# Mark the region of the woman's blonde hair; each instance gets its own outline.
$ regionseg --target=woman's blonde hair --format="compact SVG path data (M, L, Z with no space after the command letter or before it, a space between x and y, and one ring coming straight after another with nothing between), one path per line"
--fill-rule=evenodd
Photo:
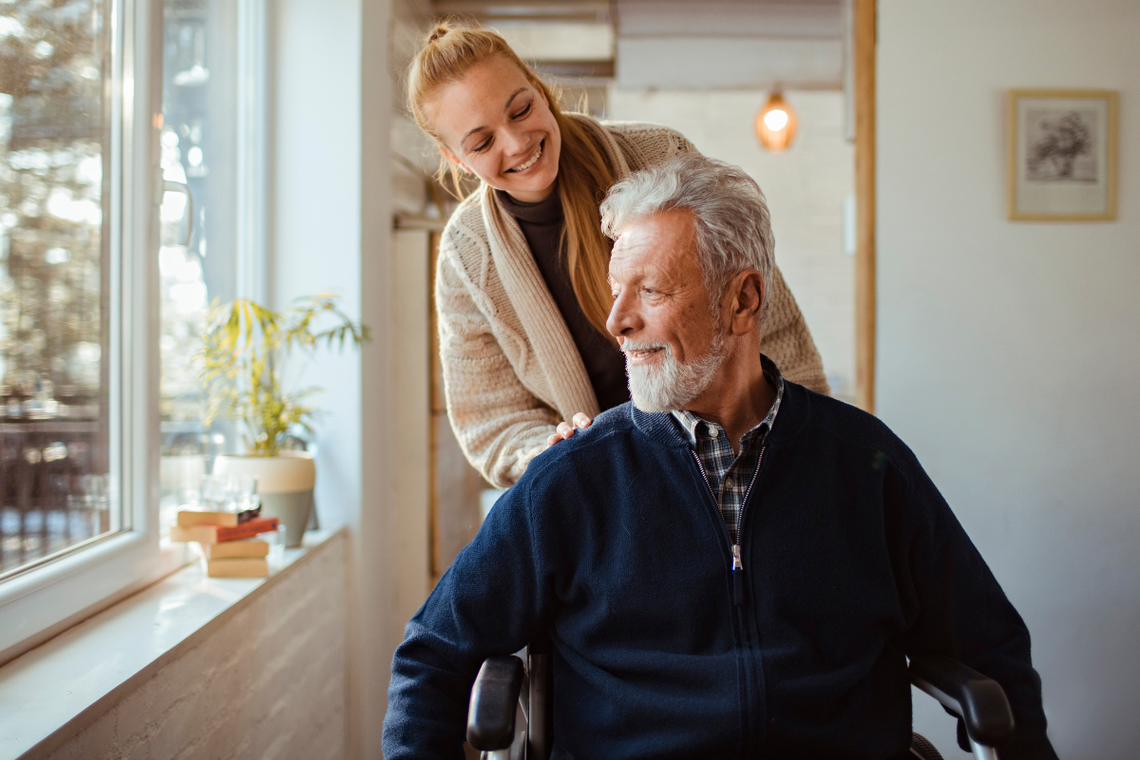
M408 102L413 118L421 129L442 146L444 140L433 130L427 108L442 88L462 78L472 67L497 55L516 65L545 96L561 134L561 144L557 188L564 215L563 241L572 287L585 316L605 337L610 337L604 325L613 302L607 278L611 242L601 233L598 207L615 179L603 151L580 122L563 114L558 105L558 93L546 84L523 62L497 33L480 27L443 22L430 32L423 47L413 60L408 77ZM461 198L459 170L444 159L438 172L441 180L450 172L456 196Z

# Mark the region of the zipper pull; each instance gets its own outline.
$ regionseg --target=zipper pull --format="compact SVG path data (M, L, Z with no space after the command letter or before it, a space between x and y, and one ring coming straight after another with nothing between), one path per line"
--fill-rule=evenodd
M737 543L732 546L733 563L732 568L732 573L734 604L739 607L744 605L744 580L743 567L740 556L741 552L740 547Z

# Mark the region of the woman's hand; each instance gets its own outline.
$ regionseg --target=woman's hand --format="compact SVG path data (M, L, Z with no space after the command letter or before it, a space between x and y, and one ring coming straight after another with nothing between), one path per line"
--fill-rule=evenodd
M584 428L589 426L592 422L592 418L583 413L579 412L574 415L572 419L572 423L564 421L560 422L557 426L556 432L550 435L547 441L547 448L554 445L560 441L571 437L578 428Z

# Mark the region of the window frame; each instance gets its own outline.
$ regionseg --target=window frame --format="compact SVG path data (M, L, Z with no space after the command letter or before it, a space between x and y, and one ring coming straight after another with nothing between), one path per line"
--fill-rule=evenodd
M189 546L160 540L160 449L161 301L158 259L160 222L159 209L163 196L160 137L162 131L164 10L163 0L111 0L106 24L110 25L110 79L107 88L110 209L104 221L109 227L110 301L109 433L112 471L122 523L119 531L80 542L52 560L0 582L0 665L73 625L193 561ZM238 0L238 120L237 127L239 223L236 293L264 301L268 290L267 241L268 17L265 0Z
M269 129L268 110L268 23L267 0L238 0L237 75L238 108L236 129L237 147L237 198L239 211L237 221L238 256L235 289L237 295L266 305L269 287L267 236L269 159L267 151Z
M0 582L0 663L8 661L62 630L185 564L188 554L183 547L162 551L159 541L158 508L159 462L158 353L158 207L160 182L158 141L161 124L162 6L158 0L111 0L105 22L110 28L109 78L105 86L108 134L110 212L103 221L109 228L109 361L108 415L113 504L121 511L121 526L117 532L76 544L56 559Z

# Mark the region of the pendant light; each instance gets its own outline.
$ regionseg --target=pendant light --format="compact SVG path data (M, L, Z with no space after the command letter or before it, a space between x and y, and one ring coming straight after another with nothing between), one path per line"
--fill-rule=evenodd
M763 147L772 152L780 152L790 147L797 131L797 119L794 111L784 99L780 91L775 89L766 103L757 114L755 122L755 127L758 139Z

